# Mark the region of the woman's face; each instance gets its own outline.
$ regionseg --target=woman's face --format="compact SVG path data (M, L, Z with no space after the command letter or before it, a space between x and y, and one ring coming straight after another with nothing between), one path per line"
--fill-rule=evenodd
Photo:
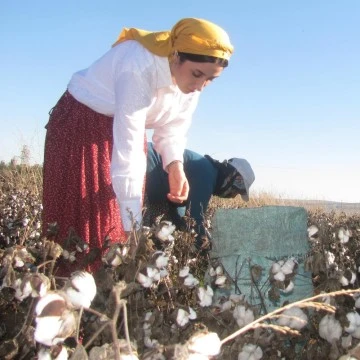
M170 64L170 68L174 84L176 84L182 92L186 94L197 91L202 91L204 87L208 85L216 78L220 76L223 70L223 67L214 63L205 62L203 63L198 62L194 62L187 60L181 63L177 59Z

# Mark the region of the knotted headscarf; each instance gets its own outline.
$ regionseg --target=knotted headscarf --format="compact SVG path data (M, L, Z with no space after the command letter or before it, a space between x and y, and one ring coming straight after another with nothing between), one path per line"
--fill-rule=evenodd
M233 52L233 47L230 42L228 34L219 26L209 21L195 18L184 18L175 24L171 31L152 32L135 28L124 28L113 46L127 40L135 40L141 43L147 49L156 55L160 56L169 57L175 51L216 57L228 60Z

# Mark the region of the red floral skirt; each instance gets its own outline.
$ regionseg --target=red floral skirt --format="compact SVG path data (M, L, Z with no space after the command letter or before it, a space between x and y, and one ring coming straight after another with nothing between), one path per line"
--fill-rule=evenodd
M46 136L43 175L43 233L45 234L49 223L57 222L59 230L55 240L63 246L72 246L69 250L76 249L75 244L77 237L81 238L89 247L90 254L76 252L76 262L72 264L64 260L63 269L59 269L60 274L68 273L81 267L93 271L99 267L101 259L101 249L106 237L112 242L122 242L126 241L118 204L112 186L110 171L110 166L113 142L113 118L98 113L77 101L67 90L51 111L48 124L46 126L47 132ZM69 244L69 233L73 239Z

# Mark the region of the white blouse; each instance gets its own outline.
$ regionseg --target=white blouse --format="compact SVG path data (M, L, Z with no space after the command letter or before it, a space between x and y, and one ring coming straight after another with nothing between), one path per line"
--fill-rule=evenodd
M119 44L111 49L88 68L75 73L72 77L68 86L68 91L79 101L99 113L114 117L113 132L113 148L111 168L112 183L119 205L123 224L125 231L131 230L130 210L137 221L141 222L142 200L142 191L146 167L146 160L144 149L145 129L154 129L152 140L156 150L162 156L164 169L171 162L175 160L183 160L183 152L185 147L187 131L191 123L192 115L196 107L200 92L185 94L172 82L168 58L156 56L149 51L136 41L130 40Z

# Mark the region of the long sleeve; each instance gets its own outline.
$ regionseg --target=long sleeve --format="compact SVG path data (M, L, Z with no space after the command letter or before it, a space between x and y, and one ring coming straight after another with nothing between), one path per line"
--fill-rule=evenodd
M131 219L129 209L136 221L141 222L142 200L142 192L144 179L146 168L146 161L144 149L146 113L153 97L154 90L151 86L153 80L150 72L139 72L121 71L117 77L115 89L115 104L116 104L113 127L113 148L111 169L113 188L117 196L124 228L128 232L131 228Z
M165 170L168 164L175 160L183 161L183 154L185 149L187 138L187 133L192 121L192 117L197 105L200 93L195 93L187 97L184 103L182 103L181 108L175 120L165 126L155 128L152 139L153 141L155 150L161 155L163 163L163 167Z

